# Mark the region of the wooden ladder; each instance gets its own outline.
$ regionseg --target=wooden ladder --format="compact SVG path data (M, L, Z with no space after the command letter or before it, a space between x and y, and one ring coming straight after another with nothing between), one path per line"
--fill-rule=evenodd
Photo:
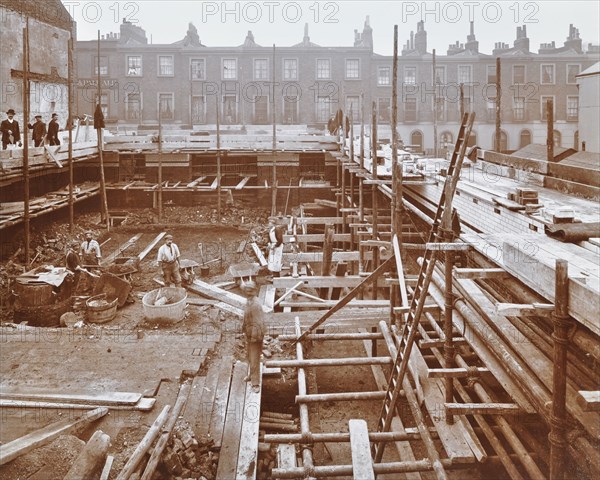
M388 388L384 400L377 430L379 432L388 432L395 414L396 406L404 380L411 352L418 330L419 324L424 307L428 289L433 273L435 265L436 250L426 249L420 270L417 284L410 304L410 308L402 327L400 339L400 343L388 384ZM467 114L463 116L454 150L450 162L445 182L429 236L428 243L442 242L443 235L439 231L440 224L449 225L452 201L456 188L475 116L475 113ZM382 459L386 442L380 441L373 445L374 462L379 463ZM445 478L445 474L437 477Z

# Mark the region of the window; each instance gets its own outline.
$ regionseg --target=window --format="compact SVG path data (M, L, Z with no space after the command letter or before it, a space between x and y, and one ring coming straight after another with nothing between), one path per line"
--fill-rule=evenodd
M317 122L328 122L331 114L330 109L330 96L317 96L317 105L316 103L317 111Z
M346 67L345 71L346 79L360 79L360 59L346 59Z
M416 83L416 67L405 66L404 69L404 84L411 85L415 85Z
M413 131L411 134L411 145L415 150L419 151L423 151L423 136L422 132L417 130L418 131Z
M174 76L174 57L171 55L159 55L158 58L158 76Z
M552 64L543 64L540 66L541 70L541 84L555 84L555 66Z
M298 96L283 96L283 124L298 124Z
M354 123L359 122L360 118L360 96L346 96L345 114L350 118L351 111L352 113L352 118L351 118Z
M472 101L472 97L468 96L465 96L464 99L464 112L467 113L471 112L472 110L472 106L473 102ZM458 104L459 111L460 113L460 104Z
M205 107L206 105L204 96L200 96L194 95L192 98L192 113L191 111L192 119L192 124L200 124L205 123Z
M576 82L576 77L580 72L580 65L578 64L571 64L567 65L567 83L570 84L575 84Z
M237 121L237 95L224 95L223 100L222 108L223 108L222 114L223 124L235 124Z
M438 84L445 84L446 73L446 69L445 66L436 66L435 73L435 83Z
M100 76L104 76L108 75L108 58L105 56L100 56ZM93 71L94 75L98 75L98 56L94 56L93 59L94 62L93 67Z
M378 122L383 123L390 123L390 115L391 109L390 102L391 104L391 99L387 97L383 98L377 98L377 106Z
M525 66L523 65L514 65L513 68L513 84L525 84Z
M268 67L268 59L254 59L254 80L268 80L269 76Z
M500 148L497 148L496 143L496 141L495 132L492 136L492 143L494 146L494 150L498 151L499 152L503 152L507 150L508 148L508 139L507 134L504 130L500 130Z
M548 120L546 112L547 112L547 103L550 99L553 103L553 113L554 115L556 111L556 107L554 103L554 96L541 96L540 99L541 115L541 119L542 121L546 121Z
M496 74L496 66L494 65L487 65L486 72L487 70L487 83L490 84L495 84L497 79Z
M495 121L496 115L496 99L494 98L488 98L486 102L486 108L487 120L490 121Z
M269 121L269 115L268 100L268 96L264 95L260 96L255 96L253 101L254 111L254 124L267 124Z
M379 66L378 69L377 81L377 85L382 86L386 86L391 85L391 76L390 67L384 66Z
M141 93L127 93L126 100L126 116L128 120L140 120L141 116Z
M436 97L436 106L435 110L436 118L439 121L445 121L445 101L444 97Z
M206 80L205 69L205 59L192 58L190 61L190 80Z
M532 143L532 135L530 131L528 130L522 130L520 134L520 141L519 148L522 148Z
M447 151L451 149L453 145L453 135L451 132L445 131L447 132L443 132L440 136L440 144L441 148Z
M471 78L472 68L470 65L459 65L458 68L458 84L462 83L466 84L471 82Z
M103 115L105 119L108 118L108 112L109 114L108 105L108 94L101 94L100 101L101 108ZM94 110L98 100L98 96L99 95L95 94L95 99Z
M567 99L567 120L572 121L577 120L578 118L578 96L568 96Z
M134 56L127 56L127 76L142 76L142 58L139 54Z
M227 80L237 80L237 59L222 59L222 79Z
M316 77L318 80L331 79L331 68L329 59L317 59L317 68Z
M297 59L283 59L283 76L284 80L298 80L298 70Z
M561 147L562 145L562 137L561 133L557 130L554 130L553 133L553 137L554 147Z
M159 93L159 115L162 120L172 120L174 117L174 93Z
M521 121L525 120L525 97L513 97L513 120Z
M411 122L417 121L417 98L406 98L404 102L405 121Z

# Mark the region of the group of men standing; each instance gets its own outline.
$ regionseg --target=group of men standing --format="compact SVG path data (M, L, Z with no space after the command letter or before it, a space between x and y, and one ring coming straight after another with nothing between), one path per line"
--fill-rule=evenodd
M35 121L33 124L29 123L28 128L32 130L32 138L35 147L43 146L46 140L50 146L56 146L61 144L58 135L60 128L58 122L58 114L53 113L50 121L47 127L45 122L43 122L42 115L35 115ZM14 119L15 113L14 109L10 109L6 112L8 117L0 123L0 130L2 138L2 149L6 150L10 144L18 147L22 147L20 127L18 121Z

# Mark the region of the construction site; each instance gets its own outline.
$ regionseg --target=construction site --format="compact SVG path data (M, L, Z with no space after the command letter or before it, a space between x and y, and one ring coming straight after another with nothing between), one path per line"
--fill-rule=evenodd
M589 139L587 150L555 147L552 100L545 103L547 140L511 152L481 148L469 141L479 118L462 102L447 154L425 152L398 135L398 55L393 62L390 125L379 125L375 101L336 111L328 125L281 125L273 112L270 125L221 125L218 107L215 124L179 128L161 123L125 133L102 125L102 117L83 119L61 133L62 145L33 147L25 127L23 147L0 151L0 317L0 477L4 479L199 479L203 480L264 479L591 479L600 477L600 156ZM248 346L243 324L248 301L244 285L255 283L265 322L258 389L248 381ZM159 247L171 238L179 250L180 285L161 275ZM70 267L69 248L78 253L87 233L99 243L98 263ZM502 110L496 102L495 146L501 144ZM598 88L598 64L581 74ZM282 249L273 250L273 231L282 231ZM496 58L497 91L500 96L502 63ZM29 118L29 95L23 95L24 118ZM26 26L23 59L29 56ZM23 82L30 81L24 60Z

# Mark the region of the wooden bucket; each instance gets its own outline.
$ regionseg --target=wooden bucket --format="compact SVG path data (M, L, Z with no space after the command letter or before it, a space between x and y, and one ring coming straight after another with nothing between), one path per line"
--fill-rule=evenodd
M38 282L23 282L18 279L14 282L13 292L16 304L25 307L36 307L54 304L55 300L54 287L50 284Z

